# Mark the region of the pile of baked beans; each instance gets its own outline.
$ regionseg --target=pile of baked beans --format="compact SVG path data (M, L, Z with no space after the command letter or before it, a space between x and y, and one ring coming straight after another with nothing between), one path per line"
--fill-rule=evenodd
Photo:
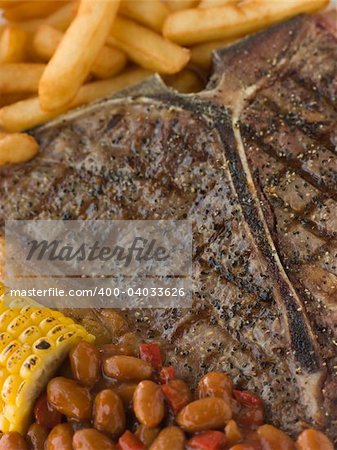
M311 429L304 430L295 442L281 430L264 423L263 403L258 396L250 392L235 389L229 376L219 372L211 372L202 377L194 394L182 379L177 378L174 367L164 365L164 359L160 347L154 343L135 344L134 334L126 333L117 345L110 344L99 347L81 341L70 353L68 367L58 376L50 380L45 393L37 400L34 411L35 421L30 427L25 437L15 432L4 434L0 441L0 450L212 450L334 450L331 441L321 432Z

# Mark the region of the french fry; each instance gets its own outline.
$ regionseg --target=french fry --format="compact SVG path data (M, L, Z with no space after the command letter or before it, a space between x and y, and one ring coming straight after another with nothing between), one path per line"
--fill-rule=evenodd
M100 51L92 67L91 72L96 78L104 79L109 78L121 72L124 68L127 62L127 58L124 52L117 48L108 46L104 46Z
M8 93L6 94L15 93L37 93L39 81L46 66L44 64L24 63L8 63L0 65L0 90L1 94Z
M191 62L204 69L209 69L212 61L212 54L214 50L225 47L235 41L232 39L223 39L225 40L215 41L197 45L191 48Z
M0 132L0 165L8 164L13 163L19 163L27 161L33 158L38 152L39 147L38 144L33 137L26 134L18 134L20 133L11 134Z
M0 0L0 8L7 9L5 8L10 8L17 5L17 4L21 3L20 1L12 0Z
M199 4L200 9L201 8L205 8L221 6L238 3L239 0L201 0Z
M170 13L168 6L159 0L123 0L120 5L119 12L124 15L156 31L161 32L163 24L166 18Z
M328 4L328 0L298 0L282 1L260 0L250 0L234 6L230 5L203 9L197 8L184 11L180 11L172 14L166 19L163 29L163 33L166 38L183 45L191 45L208 41L229 38L239 37L300 13L307 13L316 11L324 7Z
M124 73L116 77L106 80L98 81L87 84L81 87L74 100L68 105L56 111L49 112L42 109L38 97L30 98L2 108L0 110L0 124L6 130L12 132L16 132L25 130L46 122L51 119L69 110L86 104L93 101L110 95L122 89L139 82L151 75L151 72L143 69L137 68Z
M23 30L19 28L10 25L6 26L2 33L0 40L0 64L4 63L17 62L21 62L25 60L26 53L26 49L28 37L27 33Z
M168 0L167 3L171 11L178 11L187 9L192 8L194 8L198 6L199 0Z
M62 31L66 30L75 16L78 6L78 2L70 2L61 7L52 14L42 20L40 19L28 20L24 22L12 22L13 25L20 27L28 32L35 32L38 27L44 24L49 25Z
M20 101L26 99L28 96L28 94L20 93L15 93L13 94L1 94L0 99L0 108Z
M112 28L111 36L114 43L120 48L135 62L141 66L150 70L157 71L161 73L173 74L181 70L189 62L190 53L188 49L185 49L165 39L160 35L126 18L117 17Z
M119 49L107 46L105 46L100 49L95 61L92 66L91 73L98 78L110 78L120 72L126 64L127 59L125 54ZM47 25L41 25L36 32L33 39L33 48L34 54L42 60L47 61L52 57L63 37L63 33L56 29Z
M119 4L117 0L98 1L88 0L81 0L80 6L77 15L67 30L61 42L49 63L40 81L39 92L41 107L47 111L58 110L71 102L74 98L80 87L86 79L99 52L107 38Z
M32 19L36 18L40 18L49 15L58 9L63 3L59 1L42 0L44 1L34 0L32 1L28 1L20 2L14 6L4 10L3 16L8 20L15 21L23 21Z
M166 76L164 79L165 83L179 92L184 93L193 93L198 92L203 89L204 85L200 77L196 73L191 70L187 69L183 69L180 73L173 75Z

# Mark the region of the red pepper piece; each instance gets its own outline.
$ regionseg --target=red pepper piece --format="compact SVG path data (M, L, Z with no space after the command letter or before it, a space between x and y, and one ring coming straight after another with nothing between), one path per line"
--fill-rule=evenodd
M175 369L173 366L169 366L167 367L163 367L160 372L159 378L161 383L164 384L165 384L169 381L175 378Z
M141 359L148 362L152 365L155 370L160 371L162 367L163 363L162 362L162 358L159 345L155 343L149 343L147 344L140 344L139 349L139 354Z
M118 449L123 450L145 450L145 446L143 444L134 434L129 431L126 431L119 439L117 446L118 446Z
M222 432L218 431L207 431L195 436L188 441L187 446L188 449L209 450L221 450L226 447L227 441L226 435Z
M47 395L45 394L39 397L35 404L34 411L34 415L37 423L47 428L51 429L55 426L61 423L62 418L62 414L51 406L47 400Z
M171 409L176 416L177 414L192 400L186 396L182 391L169 384L165 384L161 387L164 395Z
M252 393L247 391L243 391L234 389L233 391L234 397L241 405L256 408L263 408L263 403L260 397Z

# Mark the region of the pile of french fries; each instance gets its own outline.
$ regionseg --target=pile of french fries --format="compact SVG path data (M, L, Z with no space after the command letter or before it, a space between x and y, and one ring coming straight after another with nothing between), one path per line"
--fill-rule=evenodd
M0 164L16 163L30 160L38 151L38 145L33 138L22 132L45 122L69 110L106 96L144 79L155 72L159 72L168 84L185 93L195 92L203 88L211 63L212 50L225 46L243 36L300 13L317 11L327 6L328 0L75 0L0 0L2 19L0 30Z

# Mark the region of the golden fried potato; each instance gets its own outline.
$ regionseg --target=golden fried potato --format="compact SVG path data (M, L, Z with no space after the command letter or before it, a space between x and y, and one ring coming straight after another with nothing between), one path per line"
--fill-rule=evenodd
M161 32L163 24L167 16L170 14L170 10L167 5L160 0L123 0L120 5L119 12L120 13L156 31Z
M209 69L211 65L212 59L212 54L214 50L222 48L227 46L234 42L232 39L223 39L225 40L214 41L206 43L201 44L191 47L191 62L204 69Z
M1 94L30 93L37 93L39 81L46 66L44 64L26 63L7 63L0 65L0 90Z
M100 49L91 69L91 74L98 78L110 78L120 72L125 67L127 60L125 53L118 49L105 45ZM43 61L49 61L55 52L63 37L63 33L60 31L48 25L41 25L37 30L34 36L32 45L34 54Z
M161 73L173 74L179 71L188 63L190 56L190 51L175 44L165 39L160 35L128 19L121 17L117 17L112 28L111 37L114 38L110 41L123 50L132 60L141 66L150 70L157 71Z
M8 25L4 29L1 35L0 40L0 64L5 63L17 62L21 62L26 59L27 49L28 36L26 32L19 28L14 26Z
M87 78L100 50L106 40L116 13L118 8L118 0L95 1L89 0L81 0L78 12L75 18L67 30L55 53L47 66L45 71L40 81L39 90L39 95L41 107L47 111L55 111L62 108L71 103L78 91L80 87Z
M184 93L193 93L201 91L204 87L204 84L201 78L193 71L188 69L184 69L177 74L173 75L165 76L164 79L167 85L175 89L179 92Z
M23 21L32 19L37 18L41 18L46 16L52 13L58 9L63 5L61 1L32 0L34 1L27 1L19 2L15 5L7 9L5 9L3 15L7 20L16 21Z
M183 45L192 45L204 42L222 39L239 37L300 13L311 12L316 11L324 7L328 4L328 0L302 0L282 1L260 0L252 0L239 3L239 4L208 8L198 8L175 12L166 19L163 29L163 33L166 38Z
M0 132L0 165L8 164L13 163L19 163L27 161L33 158L38 152L39 147L38 144L33 137L26 134L21 134L17 133L11 134Z
M71 109L84 105L100 98L108 96L118 91L143 80L152 74L144 69L137 68L123 73L116 77L109 79L89 83L81 87L75 98L71 103L56 111L46 111L41 108L38 97L29 98L4 107L0 109L0 124L6 130L12 132L22 131L43 123Z

